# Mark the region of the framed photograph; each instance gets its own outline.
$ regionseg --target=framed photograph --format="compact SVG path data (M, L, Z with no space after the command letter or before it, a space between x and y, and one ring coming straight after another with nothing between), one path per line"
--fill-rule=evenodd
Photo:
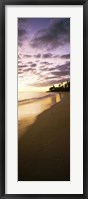
M8 0L4 1L0 1L0 56L0 76L0 86L1 96L0 104L1 108L0 115L1 116L0 123L1 128L0 135L0 149L1 153L0 160L0 197L3 198L25 197L42 198L54 197L63 198L81 198L83 199L88 197L88 192L87 188L88 182L88 162L87 158L88 154L87 117L88 112L87 108L88 94L88 72L87 66L88 62L87 58L88 38L87 40L88 30L88 25L87 21L88 17L88 1L62 0L49 1L21 0L15 1Z

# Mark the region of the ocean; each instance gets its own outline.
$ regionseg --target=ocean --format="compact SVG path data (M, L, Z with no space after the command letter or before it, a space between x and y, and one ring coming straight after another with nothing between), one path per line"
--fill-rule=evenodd
M43 97L48 95L48 93L44 92L18 92L18 101L30 99L36 98Z
M55 104L61 101L61 97L63 97L58 93L51 93L47 92L49 93L43 92L27 92L23 93L19 93L18 98L18 121L19 135L21 131L22 133L24 128L24 131L26 127L32 125L35 121L38 115L42 113L44 111L48 109Z

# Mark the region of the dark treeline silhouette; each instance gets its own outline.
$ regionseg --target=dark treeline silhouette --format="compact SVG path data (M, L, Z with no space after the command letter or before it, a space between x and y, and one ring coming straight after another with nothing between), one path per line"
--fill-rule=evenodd
M53 86L49 88L49 92L55 92L66 91L70 91L70 81L65 82L67 83L59 83L58 87L55 87L53 84Z

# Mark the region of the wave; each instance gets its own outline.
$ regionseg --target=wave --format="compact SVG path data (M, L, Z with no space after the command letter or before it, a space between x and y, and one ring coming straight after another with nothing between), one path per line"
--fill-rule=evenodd
M32 103L37 101L42 100L46 98L55 96L57 94L55 93L51 93L49 94L44 96L32 98L28 99L20 100L18 101L18 105L23 105L28 103Z

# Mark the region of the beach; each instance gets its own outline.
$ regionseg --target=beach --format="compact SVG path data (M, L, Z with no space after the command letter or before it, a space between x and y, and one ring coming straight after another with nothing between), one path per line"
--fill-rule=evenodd
M65 92L63 93L64 97L57 103L56 103L48 109L47 109L38 115L34 122L29 125L26 126L25 131L22 135L18 141L18 180L21 181L69 181L70 179L70 94L69 92ZM25 125L25 121L24 119L24 123Z

